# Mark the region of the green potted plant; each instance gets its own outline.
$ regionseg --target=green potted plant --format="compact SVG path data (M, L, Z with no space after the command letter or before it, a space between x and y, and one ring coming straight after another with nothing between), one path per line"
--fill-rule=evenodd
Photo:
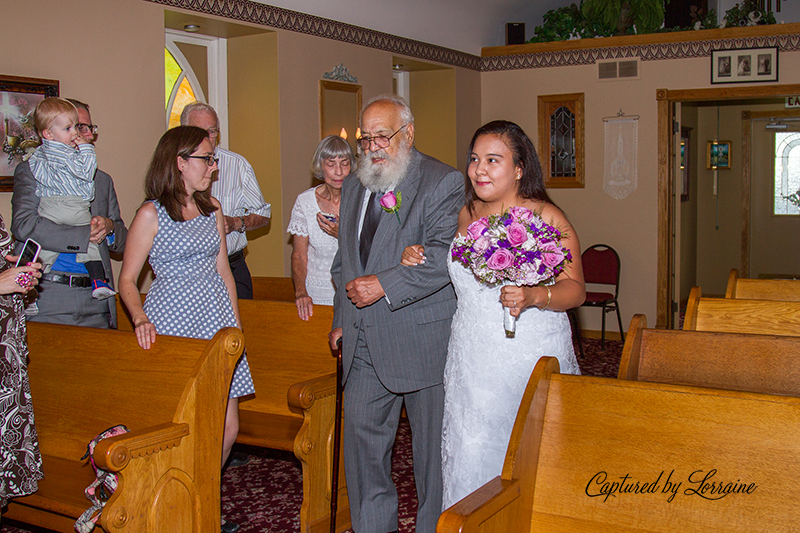
M639 34L656 32L662 25L664 21L665 5L669 0L584 0L581 9L587 19L597 18L607 25L615 28L614 35L624 35L632 33L631 29L635 27L635 33Z

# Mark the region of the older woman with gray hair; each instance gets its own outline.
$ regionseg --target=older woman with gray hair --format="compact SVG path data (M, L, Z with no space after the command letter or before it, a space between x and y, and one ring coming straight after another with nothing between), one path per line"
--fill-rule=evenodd
M287 232L293 236L293 250L291 261L296 303L299 317L306 321L313 313L313 305L332 305L335 291L330 274L331 265L338 248L339 210L343 180L356 168L356 159L349 144L339 136L332 135L324 138L317 147L311 163L312 175L324 182L301 193L294 204Z

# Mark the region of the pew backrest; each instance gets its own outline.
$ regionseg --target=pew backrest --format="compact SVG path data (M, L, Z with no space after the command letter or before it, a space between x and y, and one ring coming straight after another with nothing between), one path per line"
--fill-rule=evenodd
M793 490L800 472L800 458L796 444L800 436L800 402L799 398L558 374L556 365L544 357L535 368L518 413L502 474L442 514L437 531L547 531L565 532L617 531L632 532L671 531L738 532L794 530L792 516L800 514L800 503Z
M252 276L253 290L253 299L258 300L265 300L291 302L295 302L295 293L292 278L284 277L276 277Z
M732 269L729 278L725 298L744 299L778 300L781 301L800 301L800 280L770 279L757 279L739 278L739 274L737 269Z
M687 331L709 331L790 336L800 336L800 302L721 298L707 298L702 296L700 287L694 287L690 294L683 327Z
M637 314L633 317L623 350L618 377L619 379L704 387L772 394L780 394L800 397L800 337L711 332L647 329L646 316Z

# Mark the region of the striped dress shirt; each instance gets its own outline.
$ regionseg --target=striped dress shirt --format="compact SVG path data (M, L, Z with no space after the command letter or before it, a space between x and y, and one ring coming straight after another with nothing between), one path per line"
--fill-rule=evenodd
M217 179L212 185L212 195L220 202L224 216L239 217L252 214L270 218L271 210L270 204L265 201L252 167L246 159L239 154L217 147L215 156L219 157ZM242 250L247 244L246 234L233 231L227 234L227 250L229 255Z

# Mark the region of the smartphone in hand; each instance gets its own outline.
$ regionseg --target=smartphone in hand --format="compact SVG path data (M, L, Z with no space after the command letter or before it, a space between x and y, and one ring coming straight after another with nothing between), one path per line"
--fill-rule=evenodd
M34 239L26 239L23 249L18 258L16 266L23 266L37 261L41 247Z
M337 219L336 215L328 213L322 212L320 212L320 215L327 220L332 223L336 223Z

